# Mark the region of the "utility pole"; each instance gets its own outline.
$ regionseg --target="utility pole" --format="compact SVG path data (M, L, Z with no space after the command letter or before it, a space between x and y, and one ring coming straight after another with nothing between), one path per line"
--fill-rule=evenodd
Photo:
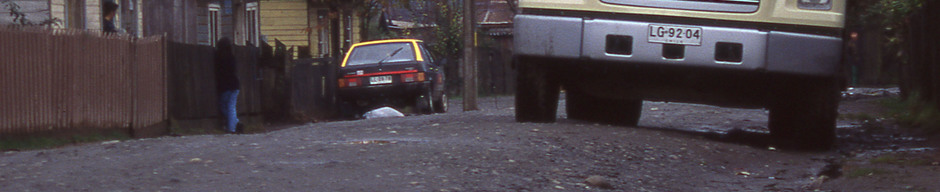
M479 110L477 104L477 97L478 91L477 87L478 79L477 75L478 71L476 55L476 44L475 21L475 12L474 8L475 0L463 0L464 7L463 12L463 19L464 25L463 29L464 45L464 54L462 67L463 71L463 107L464 111L472 111Z

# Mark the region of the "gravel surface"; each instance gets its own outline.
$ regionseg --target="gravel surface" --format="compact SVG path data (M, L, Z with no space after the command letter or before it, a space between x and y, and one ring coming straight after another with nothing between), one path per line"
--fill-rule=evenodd
M866 151L880 150L884 140L869 141L845 138L865 131L857 120L840 120L840 148L824 152L786 151L761 142L766 136L767 111L761 110L721 108L706 105L654 102L645 102L639 127L618 127L564 119L563 101L558 122L549 124L517 123L513 119L512 97L480 98L481 111L460 112L460 100L451 100L451 112L441 114L308 124L260 134L184 136L84 144L53 149L0 153L0 191L605 191L756 191L859 190L857 182L878 183L838 176L828 172L842 173L842 165ZM843 104L841 113L860 113L878 108L868 102L854 100ZM908 189L936 191L939 187L916 183L886 186L887 191ZM889 140L895 148L915 147L919 141ZM927 176L934 177L938 166L925 164ZM928 149L923 154L935 154L936 150Z

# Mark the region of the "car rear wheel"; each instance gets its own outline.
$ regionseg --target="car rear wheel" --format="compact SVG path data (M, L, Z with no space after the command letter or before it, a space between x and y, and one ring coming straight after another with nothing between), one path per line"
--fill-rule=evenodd
M430 90L426 93L421 95L416 98L416 107L417 113L424 114L429 114L433 112L433 100L432 95Z
M434 111L437 113L444 113L447 111L448 105L447 101L448 102L446 93L442 93L441 98L434 102Z
M823 80L791 82L781 83L778 88L778 101L770 107L769 122L770 131L777 144L781 146L805 150L822 150L830 148L835 140L835 129L838 113L839 91L836 81L828 78Z
M592 96L577 90L568 90L566 94L566 112L569 119L574 119L623 126L637 126L642 110L642 100L634 99L627 100L619 99L611 99Z
M552 78L552 72L547 66L548 61L522 58L517 59L517 69L518 73L517 78L517 88L515 96L515 113L516 121L521 122L554 122L556 119L556 115L560 89L560 84L557 78Z

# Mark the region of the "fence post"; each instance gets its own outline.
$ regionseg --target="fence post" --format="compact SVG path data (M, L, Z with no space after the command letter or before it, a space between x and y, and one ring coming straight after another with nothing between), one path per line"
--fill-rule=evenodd
M169 67L168 60L168 49L169 49L167 41L166 34L160 36L158 41L159 49L162 50L161 62L162 66L161 74L163 83L162 99L163 116L162 117L163 119L168 121L170 119L168 106L169 100L169 88L170 84L168 76Z
M139 89L138 78L138 67L137 57L139 57L137 50L137 46L139 46L138 38L133 38L127 43L131 45L130 46L129 54L131 57L129 62L131 72L129 77L131 81L131 107L130 130L131 136L135 137L139 134L134 131L142 127L137 127L138 123L138 110L139 98L138 94Z

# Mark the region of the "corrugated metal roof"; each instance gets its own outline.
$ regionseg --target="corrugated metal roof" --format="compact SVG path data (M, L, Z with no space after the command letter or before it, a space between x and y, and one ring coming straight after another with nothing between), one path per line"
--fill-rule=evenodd
M478 25L511 25L514 14L507 0L474 0L476 8L475 18ZM419 13L424 13L430 10L426 10L433 7L429 5L418 5L421 3L412 3L411 9L400 7L391 7L386 9L387 16L391 21L391 28L412 28L433 27L437 25L431 23L425 18L417 18L423 15Z
M476 0L477 11L476 12L476 20L478 24L483 25L498 25L511 24L514 14L507 0Z

